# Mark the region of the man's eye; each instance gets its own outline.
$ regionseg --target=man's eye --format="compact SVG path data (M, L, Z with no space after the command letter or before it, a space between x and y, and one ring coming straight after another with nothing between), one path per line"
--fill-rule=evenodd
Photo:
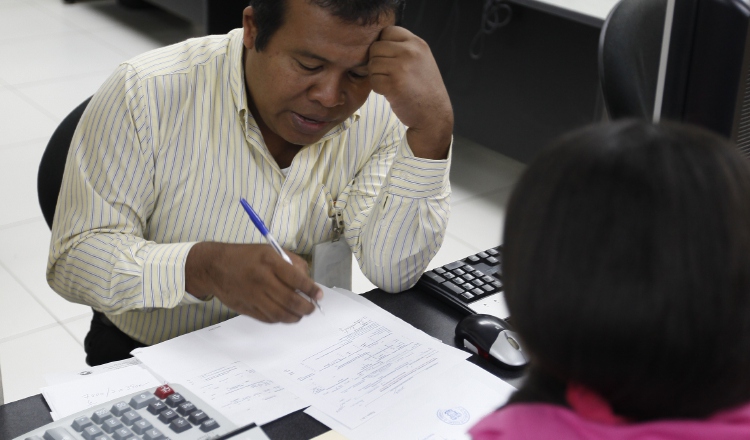
M352 78L357 79L362 79L367 77L369 75L365 74L362 74L351 71L350 70L349 74Z
M309 71L315 71L320 67L318 66L308 66L298 61L299 66L304 70Z

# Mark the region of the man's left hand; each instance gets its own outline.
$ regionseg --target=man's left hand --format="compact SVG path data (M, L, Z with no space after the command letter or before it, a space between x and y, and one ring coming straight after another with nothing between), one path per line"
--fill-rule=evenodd
M446 159L450 145L454 119L450 100L437 65L427 43L406 29L396 26L390 26L383 29L379 39L371 45L369 53L369 70L370 80L373 91L384 96L389 102L395 114L403 124L408 127L407 138L411 149L415 156L430 159Z

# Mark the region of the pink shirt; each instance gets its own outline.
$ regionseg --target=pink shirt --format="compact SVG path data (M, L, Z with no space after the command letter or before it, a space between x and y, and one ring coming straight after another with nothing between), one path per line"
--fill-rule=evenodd
M750 439L750 404L715 414L707 419L697 420L666 420L638 423L622 423L585 418L580 414L562 406L539 403L531 404L512 404L493 413L478 422L469 432L474 440L493 440L502 439L535 440L544 439L567 440L595 440L602 439L625 440L697 440L714 439L729 440Z

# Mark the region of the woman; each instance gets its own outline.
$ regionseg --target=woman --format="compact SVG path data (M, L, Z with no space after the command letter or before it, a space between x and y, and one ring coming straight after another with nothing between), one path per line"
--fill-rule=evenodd
M479 422L470 432L475 440L496 439L735 439L750 439L750 169L735 147L706 131L678 125L629 121L587 128L563 137L532 162L518 184L508 205L504 243L504 272L507 302L513 321L533 361L528 380L504 407Z

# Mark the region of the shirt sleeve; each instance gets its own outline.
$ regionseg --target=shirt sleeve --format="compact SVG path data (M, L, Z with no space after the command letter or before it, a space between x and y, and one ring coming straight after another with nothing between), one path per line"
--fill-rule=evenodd
M442 244L450 212L450 192L449 175L452 147L446 160L432 160L415 157L407 143L406 128L392 115L393 121L377 149L353 181L349 183L336 205L343 210L345 226L344 234L364 274L378 287L389 292L398 292L412 288Z
M153 150L150 145L153 134L144 87L133 68L124 63L105 83L88 104L72 140L65 167L65 172L54 218L47 271L47 280L52 289L70 301L89 305L102 312L117 314L136 309L171 308L184 302L189 303L197 299L185 295L184 267L188 252L194 243L158 244L143 237L155 202Z

